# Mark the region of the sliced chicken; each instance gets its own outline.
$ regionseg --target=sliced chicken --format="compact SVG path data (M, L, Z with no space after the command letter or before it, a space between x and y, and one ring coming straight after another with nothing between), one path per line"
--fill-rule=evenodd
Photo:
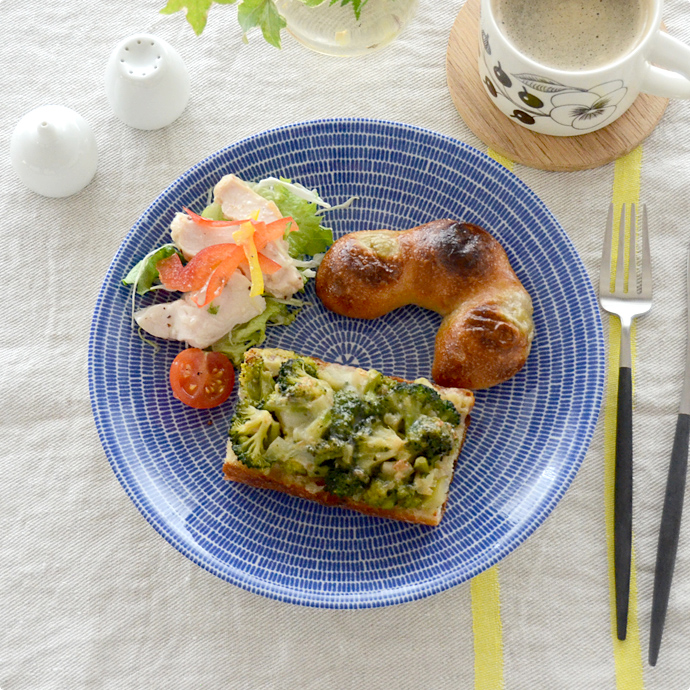
M258 220L269 223L282 217L276 205L256 193L245 183L234 175L226 175L218 182L214 191L215 200L220 203L225 217L234 220L253 218L258 210ZM186 214L177 213L171 225L171 233L173 241L183 253L188 260L204 248L214 244L234 242L232 235L238 228L233 226L224 228L202 226L197 224ZM266 246L261 252L282 267L273 274L264 276L265 291L274 296L282 299L290 297L304 286L304 278L295 266L288 252L287 242L280 238Z
M238 230L240 226L220 227L210 227L196 224L187 214L177 212L171 224L171 234L173 242L183 253L186 259L190 259L203 249L214 244L229 243L235 243L232 234Z
M281 269L270 275L264 275L264 285L265 291L277 298L286 299L304 287L304 278L294 265L288 251L287 242L282 238L268 244L262 251L266 256L281 265Z
M217 184L214 190L215 201L220 203L225 217L231 220L253 219L258 210L258 220L269 223L282 217L275 203L266 199L255 192L243 181L231 174L223 177ZM234 242L232 235L239 228L232 226L223 228L198 225L185 213L176 213L171 226L171 233L173 241L187 258L191 258L204 248L213 244Z
M281 214L275 203L266 199L252 190L246 183L231 173L223 177L216 185L214 189L214 200L221 204L222 211L225 217L234 220L254 218L254 214L259 211L257 220L268 223L280 218Z
M153 336L186 342L191 346L203 349L209 346L231 331L236 325L245 323L265 310L265 300L262 296L249 297L251 282L237 270L233 275L220 295L207 306L199 308L192 300L193 293L188 293L182 298L170 303L152 305L136 312L134 318L138 325Z

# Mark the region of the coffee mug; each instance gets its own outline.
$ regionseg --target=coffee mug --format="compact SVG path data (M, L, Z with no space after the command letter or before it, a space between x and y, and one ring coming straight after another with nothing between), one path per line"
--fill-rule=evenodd
M575 136L595 131L610 124L627 110L641 92L669 98L690 98L690 80L678 73L690 74L690 47L661 31L663 2L658 0L511 0L481 0L479 68L481 80L492 101L505 115L526 128L539 133L558 136Z

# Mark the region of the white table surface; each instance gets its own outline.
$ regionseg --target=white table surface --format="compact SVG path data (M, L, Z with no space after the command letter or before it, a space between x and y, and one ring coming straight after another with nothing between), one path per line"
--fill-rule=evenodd
M337 59L311 53L286 36L282 52L268 46L254 33L245 46L232 7L214 7L203 37L196 37L181 15L160 16L160 0L41 3L5 0L0 6L6 30L0 46L3 106L0 112L2 228L0 275L6 291L0 322L0 568L0 689L172 688L426 689L493 688L476 670L470 582L414 603L372 610L342 611L298 607L254 595L213 577L177 552L148 525L117 482L101 447L91 413L87 382L87 340L95 298L107 267L127 231L156 195L194 163L232 142L271 127L321 117L358 116L387 119L426 127L486 150L457 115L446 88L445 49L452 22L463 3L422 1L413 22L393 45L362 59ZM635 376L635 543L640 657L628 666L618 663L611 628L605 515L603 413L582 469L558 507L532 537L499 565L503 688L533 690L688 690L690 680L690 515L684 522L663 646L656 669L646 664L650 610L658 523L680 392L685 348L684 271L690 213L690 103L673 101L656 131L644 142L639 197L648 204L654 257L655 306L637 328ZM130 129L113 116L105 96L103 78L107 56L121 39L140 30L157 34L179 49L191 73L192 95L184 114L170 127L151 133ZM32 108L53 103L76 109L95 129L100 157L96 178L81 193L65 199L46 199L26 190L10 168L9 141L16 123ZM592 277L597 274L606 209L611 200L615 169L614 164L578 173L551 173L515 166L515 171L551 209L573 241ZM664 16L669 33L690 43L690 3L668 1Z

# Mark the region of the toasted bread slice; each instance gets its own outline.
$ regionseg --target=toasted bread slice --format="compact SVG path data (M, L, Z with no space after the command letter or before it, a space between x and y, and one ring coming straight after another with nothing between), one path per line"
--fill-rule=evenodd
M252 349L247 352L240 373L239 401L231 425L224 472L227 479L255 486L277 490L327 505L343 506L366 514L437 526L443 515L456 461L462 447L474 397L469 390L438 387L424 378L411 382L368 370L331 363L279 349Z

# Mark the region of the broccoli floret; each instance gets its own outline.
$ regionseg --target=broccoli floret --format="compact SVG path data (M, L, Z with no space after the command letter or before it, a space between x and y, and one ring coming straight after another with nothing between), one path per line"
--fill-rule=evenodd
M364 431L359 433L355 438L355 459L366 467L397 457L406 442L398 436L395 431L384 426L378 424L372 428L367 427Z
M240 372L240 387L244 392L245 398L255 403L258 403L266 398L275 388L275 382L270 372L265 368L263 360L257 357L248 362L243 362Z
M280 427L269 411L258 409L246 401L239 404L234 415L229 432L233 450L239 461L250 467L262 468L270 466L271 462L265 456L266 449L275 438L279 435Z
M264 408L275 411L290 409L294 411L310 409L313 413L322 412L320 408L326 399L330 402L331 389L329 385L318 378L318 372L314 364L308 360L294 358L286 361L282 364L275 381L275 390L265 401Z
M453 440L452 427L441 419L436 417L423 416L416 419L407 430L406 439L406 447L413 456L422 456L428 459L447 455L453 447Z
M282 394L288 397L307 397L310 399L321 393L322 387L317 388L311 380L318 380L318 372L316 366L311 362L305 359L292 358L287 360L281 365L278 376L276 380L277 388Z
M376 493L384 486L391 487L392 483L376 478L381 466L385 460L395 457L404 443L393 431L377 424L373 429L368 426L361 428L354 438L354 446L332 438L326 442L334 452L337 448L341 454L333 459L328 458L327 444L321 448L325 466L329 468L326 474L326 489L337 496L349 496L379 506L395 503L395 492L392 497L380 496Z
M375 507L389 509L394 507L411 508L415 508L420 506L424 499L410 484L399 485L393 482L378 477L373 479L365 491L361 494L361 500Z
M428 474L431 468L427 459L423 456L420 456L415 459L413 466L415 472L419 475L424 475Z
M330 417L331 419L330 409L318 415L309 423L293 430L293 436L296 441L302 441L308 444L314 444L324 437L330 426ZM293 420L290 417L282 416L288 427ZM318 401L314 403L313 407L318 406Z
M385 376L380 372L372 369L367 372L367 381L364 387L364 393L371 393L379 395L385 385L393 380Z
M325 477L325 487L327 491L339 497L355 497L361 493L366 486L362 479L349 470L338 466L329 469Z
M284 433L290 436L294 435L294 440L309 443L315 443L327 433L330 423L330 409L333 396L333 392L328 383L317 378L317 370L312 363L304 359L289 359L282 364L276 378L274 390L268 395L260 406L276 416Z
M308 469L313 460L307 450L288 441L281 436L279 436L270 443L266 450L265 456L267 464L270 466L277 464L281 465L286 473L291 474L305 475L309 473Z
M406 484L398 487L396 493L396 505L405 508L416 508L420 506L424 500L424 496L420 495L410 484Z
M404 425L405 432L411 427L415 420L422 416L436 417L454 426L460 423L460 416L452 402L442 399L437 391L421 383L396 382L392 385L384 399L388 413L401 415Z
M331 438L327 439L322 439L306 448L314 458L315 465L320 466L335 460L339 460L343 463L349 464L353 456L353 447L341 440L336 438Z
M328 437L348 441L371 430L383 411L383 400L374 394L365 394L361 397L354 391L350 389L343 389L335 393L331 417L331 424Z
M375 507L386 508L390 509L394 507L396 503L396 491L394 483L380 478L375 478L370 483L366 490L361 497L363 501Z

